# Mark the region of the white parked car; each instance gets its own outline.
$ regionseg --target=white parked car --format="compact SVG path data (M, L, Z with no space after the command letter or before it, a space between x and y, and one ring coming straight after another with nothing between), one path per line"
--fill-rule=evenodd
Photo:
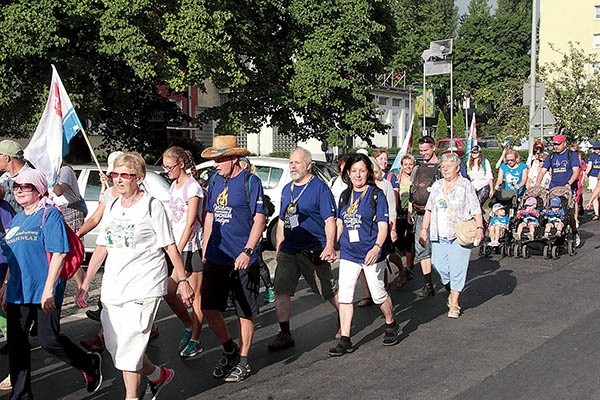
M275 211L269 222L265 235L272 247L276 242L276 224L277 224L281 200L281 194L284 186L291 181L288 159L268 157L249 157L251 163L256 169L256 175L261 179L264 193L270 198L275 207ZM312 170L313 174L328 183L338 175L337 171L332 166L321 161L313 161L313 165ZM206 161L196 166L200 177L208 182L211 176L215 173L213 161Z
M98 206L98 202L101 188L100 174L95 165L72 165L73 168L78 178L78 183L80 192L86 203L88 211L88 218L92 215ZM142 185L143 190L162 202L166 206L169 201L169 192L170 182L162 175L163 169L159 167L147 166L147 175ZM91 253L95 249L98 232L99 227L97 227L86 234L84 238L84 244L86 253ZM102 165L103 170L106 171L107 165Z

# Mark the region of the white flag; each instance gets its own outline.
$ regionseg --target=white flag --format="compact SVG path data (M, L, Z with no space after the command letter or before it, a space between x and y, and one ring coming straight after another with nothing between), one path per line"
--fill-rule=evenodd
M38 125L28 145L24 151L25 158L34 165L36 169L43 171L48 181L49 186L53 186L56 182L63 158L69 151L69 142L81 129L81 123L76 113L54 65L52 65L52 79L46 107Z

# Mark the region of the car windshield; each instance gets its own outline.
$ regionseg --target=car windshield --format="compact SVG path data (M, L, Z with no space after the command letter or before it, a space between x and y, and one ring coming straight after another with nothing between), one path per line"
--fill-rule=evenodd
M442 149L446 149L452 147L459 148L463 147L462 145L462 141L461 141L454 139L452 140L440 141L438 144L438 148Z

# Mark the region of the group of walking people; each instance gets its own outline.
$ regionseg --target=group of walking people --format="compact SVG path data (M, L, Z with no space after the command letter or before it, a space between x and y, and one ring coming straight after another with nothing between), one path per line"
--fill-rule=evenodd
M169 206L165 207L142 189L147 165L138 153L116 153L111 155L98 210L84 223L81 215L62 208L82 209L77 191L58 210L55 199L78 185L70 178L50 189L42 173L27 166L17 142L0 141L0 184L17 213L12 220L1 218L4 236L0 242L5 261L1 266L6 273L0 294L6 307L11 399L32 399L29 335L35 321L39 345L60 359L82 371L88 392L95 392L102 384L101 357L98 352L86 352L61 334L59 320L66 281L59 276L68 246L65 222L81 237L99 224L100 233L86 272L77 275L76 304L86 308L90 285L99 268L104 265L100 297L102 330L98 336L123 377L126 399L155 398L173 379L175 370L154 363L145 355L160 302L164 299L185 327L178 347L181 357L193 357L201 352L201 328L204 318L224 349L211 375L226 382L241 382L252 373L249 359L259 307L261 244L267 213L261 180L247 169L249 150L239 147L235 136L221 135L200 156L214 160L215 175L205 182L196 181L192 153L176 146L163 152L162 165L171 182ZM267 349L276 352L296 345L291 330L292 303L301 275L312 290L332 305L338 316L337 344L327 352L333 358L355 351L351 338L356 284L361 281L363 296L358 305L377 304L385 319L382 342L386 346L398 344L400 331L390 294L390 261L399 267L398 288L411 278L413 263L420 263L425 282L419 297L435 295L431 269L436 269L448 294L448 318L458 318L461 314L459 299L466 282L471 246L462 246L457 239L457 223L473 219L477 224L476 241L483 238L482 203L495 192L491 167L478 148L472 149L467 168L470 179L461 175L461 160L454 152L436 156L433 138L425 135L417 144L424 162L419 166L411 154L403 156L399 175L386 172L388 154L382 149L370 155L358 153L343 157L338 164L340 176L329 186L311 172L312 154L302 147L292 150L289 159L291 181L283 189L276 230L276 268L273 287L279 331ZM512 152L506 152L501 182L519 191L524 181L513 178ZM223 317L228 301L232 301L238 321L239 338L234 342ZM338 259L339 245L339 275L336 281L331 264ZM536 179L541 180L548 168L543 164ZM143 394L140 389L143 376L149 381Z

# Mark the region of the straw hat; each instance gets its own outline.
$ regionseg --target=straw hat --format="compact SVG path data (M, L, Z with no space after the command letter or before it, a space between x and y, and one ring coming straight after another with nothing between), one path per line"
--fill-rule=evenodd
M238 147L237 140L236 136L232 135L220 135L213 138L213 145L207 148L201 153L201 157L209 159L213 159L222 157L233 156L240 157L247 156L251 153L247 149Z

